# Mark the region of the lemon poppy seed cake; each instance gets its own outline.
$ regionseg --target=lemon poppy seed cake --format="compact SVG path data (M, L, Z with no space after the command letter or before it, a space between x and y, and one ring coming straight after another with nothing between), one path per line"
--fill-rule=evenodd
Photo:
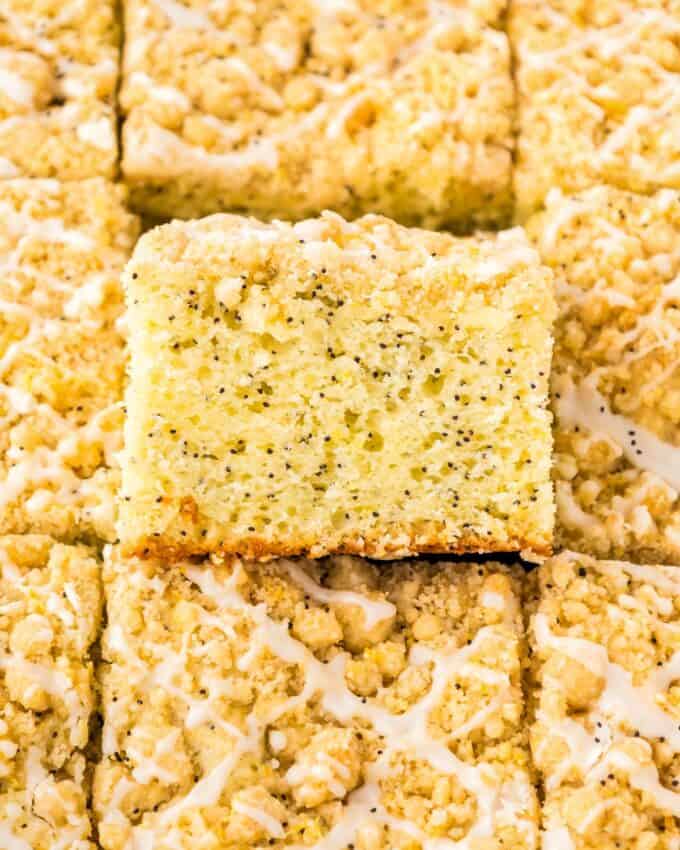
M124 116L122 170L136 208L158 218L189 218L227 210L297 221L330 208L350 218L369 212L386 214L404 223L459 230L508 224L512 208L511 182L514 96L508 39L502 25L507 0L392 0L388 2L300 0L216 3L203 0L124 0L126 39L120 105Z
M0 846L5 850L96 850L89 810L89 792L91 784L90 755L88 749L90 720L95 708L94 670L90 651L97 635L101 614L100 567L94 552L84 546L60 545L44 535L0 536Z
M543 848L549 850L637 850L642 847L673 850L680 842L680 574L677 568L598 560L567 551L543 564L533 575L536 582L530 632L532 655L530 698L532 756L543 780Z
M109 539L114 535L114 496L120 483L116 454L122 446L122 397L125 375L125 344L120 321L124 308L120 274L138 232L135 218L124 209L125 190L97 178L88 181L68 183L24 179L0 181L0 533L45 532L65 541Z
M545 263L555 270L558 307L552 380L553 404L556 420L554 473L557 507L556 541L561 545L598 556L656 563L680 563L680 302L680 193L667 189L646 197L599 186L570 197L555 192L548 196L546 211L533 217L526 226Z
M259 558L298 554L361 554L382 558L421 551L549 551L553 517L550 465L551 440L547 390L554 306L551 278L520 230L468 239L406 228L372 215L351 224L329 212L320 219L289 225L223 215L161 226L142 237L124 274L131 350L119 533L126 553L180 555L220 552Z
M94 807L103 850L191 850L199 839L204 847L405 850L508 847L527 850L537 845L537 815L524 726L521 668L525 658L519 602L521 569L499 565L402 563L375 565L346 555L312 562L280 560L258 565L231 558L197 564L126 559L115 549L105 558L104 579L109 621L102 640L103 753L94 780Z
M516 63L518 113L517 165L514 174L517 220L522 221L540 206L551 188L557 187L569 193L602 183L645 194L666 187L680 190L680 56L677 0L599 0L591 3L568 0L512 0L509 12L509 32Z
M118 53L119 31L115 0L3 0L0 10L0 178L27 177L78 179L100 176L114 178L117 159L116 120L114 98L118 77Z

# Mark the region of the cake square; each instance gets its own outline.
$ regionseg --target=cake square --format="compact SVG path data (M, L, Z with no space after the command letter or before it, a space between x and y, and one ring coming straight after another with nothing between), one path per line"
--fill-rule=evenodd
M90 656L101 616L100 566L93 551L85 547L60 544L43 535L9 536L0 538L0 846L9 850L96 850L88 807L91 773L88 753L89 725L95 705L93 664Z
M120 321L124 307L119 275L131 251L137 230L135 218L124 209L125 190L99 178L76 183L22 179L0 182L0 533L44 532L63 540L110 538L114 535L114 495L120 484L116 453L122 446L122 401L126 356Z
M0 16L0 178L26 177L80 179L98 176L113 178L116 172L117 154L116 119L114 101L119 69L118 43L120 34L113 0L3 0Z
M594 560L588 556L567 552L548 561L537 570L534 612L531 622L532 674L530 705L534 720L531 735L533 760L544 782L543 847L576 850L636 850L643 847L670 850L680 843L680 692L678 677L680 653L680 572L677 568Z
M515 181L518 221L522 221L541 205L552 186L569 193L602 183L641 193L651 193L662 188L680 189L680 67L678 9L676 0L607 0L594 3L575 3L568 0L517 0L510 4L509 33L517 65L519 124Z
M508 38L502 28L507 0L440 0L400 0L388 3L322 2L254 4L246 0L219 5L205 0L124 0L126 38L120 103L124 115L122 168L134 205L145 214L167 219L169 215L188 218L224 211L242 212L263 218L304 219L329 208L353 219L366 212L381 213L402 222L458 231L507 225L512 214L513 88Z
M552 279L520 230L468 239L406 228L374 215L349 224L332 212L315 221L267 224L227 214L160 227L142 236L124 273L131 351L119 534L127 554L168 556L228 553L259 559L285 555L357 554L386 559L421 552L550 551L553 515L550 469L551 439L547 394L553 310Z
M555 271L558 308L552 381L553 405L556 419L554 475L556 487L558 544L597 556L655 563L680 563L680 368L680 193L667 189L646 197L600 186L566 198L558 192L548 195L546 211L533 217L526 225L545 263Z
M357 558L337 557L313 562L280 560L261 565L230 558L197 564L126 559L115 549L105 559L104 578L109 620L103 639L102 684L104 723L102 760L95 771L94 808L103 850L141 847L188 850L200 839L204 847L347 848L386 850L441 846L534 848L537 835L536 800L530 777L520 672L524 657L519 599L521 570L500 565L403 563L378 566Z

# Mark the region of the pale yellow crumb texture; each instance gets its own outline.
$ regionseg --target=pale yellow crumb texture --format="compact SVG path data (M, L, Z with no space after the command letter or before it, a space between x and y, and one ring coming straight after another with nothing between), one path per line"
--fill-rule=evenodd
M90 720L94 707L93 665L89 654L101 619L101 595L99 565L93 552L85 547L60 544L43 535L0 537L0 846L5 850L96 850L87 806L91 772L86 755Z
M122 398L126 357L122 323L123 301L119 277L137 234L136 220L124 209L125 191L99 178L74 184L48 180L0 180L0 533L41 532L69 541L80 537L111 539L114 533L114 496L120 479L115 455L122 445Z
M0 178L26 177L78 179L100 176L112 178L116 173L117 147L114 99L119 67L119 31L114 0L3 0L0 10Z
M573 196L550 193L546 211L533 217L526 226L544 262L555 270L558 313L552 381L553 406L556 418L554 475L556 488L558 544L603 557L614 557L654 563L680 563L680 310L680 193L666 189L645 197L599 186Z
M532 755L543 782L544 850L674 850L680 842L680 575L677 568L594 560L587 556L566 552L546 562L539 570L530 631L533 656L530 706L534 721L531 733Z
M645 194L664 187L680 189L680 7L679 0L512 0L509 15L509 34L516 62L519 109L518 159L514 177L517 200L516 213L520 221L540 206L552 186L571 192L602 183Z
M121 104L124 115L122 168L136 206L148 214L188 218L224 210L241 211L268 218L300 219L331 208L351 218L366 212L380 212L404 223L458 229L507 224L512 208L511 181L514 97L507 34L502 30L505 0L340 0L267 0L256 4L243 0L222 5L203 0L124 0L126 36Z
M204 848L323 848L327 850L415 850L466 846L491 850L535 847L537 824L536 800L529 773L520 670L524 654L519 596L521 571L495 564L393 563L377 566L356 558L338 557L311 562L280 560L260 566L230 559L195 565L126 559L113 550L104 564L109 621L103 639L102 679L104 722L102 761L95 774L94 801L100 842L105 850L152 847L156 850L189 850L199 841Z
M230 552L257 558L297 554L363 554L383 558L421 551L549 551L552 533L551 441L547 391L554 307L551 278L520 230L468 239L404 228L376 215L351 224L329 212L320 219L289 225L223 215L160 227L142 237L125 272L131 357L119 532L127 552L174 554Z

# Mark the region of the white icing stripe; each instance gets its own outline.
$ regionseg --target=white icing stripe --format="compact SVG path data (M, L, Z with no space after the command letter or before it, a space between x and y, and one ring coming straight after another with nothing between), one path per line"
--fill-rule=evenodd
M554 402L557 415L563 427L584 427L595 434L604 436L614 441L621 449L624 455L631 464L658 476L680 492L680 448L664 441L626 417L612 412L607 401L595 387L591 379L578 384L563 382Z
M32 106L34 95L34 89L31 83L18 74L11 71L9 69L0 67L0 92L16 103L26 106Z
M34 850L28 842L21 838L12 830L10 825L0 823L0 842L2 842L1 846L6 850Z
M442 702L455 674L479 679L498 691L465 724L451 733L451 739L468 734L506 701L510 685L509 676L472 659L483 656L483 647L497 627L483 627L468 645L437 651L417 642L412 646L408 662L415 667L427 666L431 671L431 688L402 714L395 714L351 691L345 682L345 653L323 663L290 632L288 621L273 621L264 603L250 604L238 590L244 575L243 567L237 562L227 580L219 582L211 568L186 565L183 571L205 598L217 604L219 618L201 607L197 620L233 636L235 623L245 615L251 622L247 649L237 661L237 668L244 672L260 664L264 651L300 668L304 676L301 690L271 710L248 714L241 729L226 723L212 706L212 700L220 697L220 681L203 679L205 696L196 700L177 685L185 675L189 652L201 654L189 631L179 651L154 644L153 653L161 659L152 670L132 652L119 625L109 627L104 645L124 658L129 679L137 685L149 688L161 688L187 705L186 727L208 722L218 724L233 741L228 754L181 799L175 801L143 826L133 826L125 850L151 850L161 834L170 847L175 837L181 843L178 819L189 810L218 804L242 755L259 752L263 735L282 716L316 698L324 711L341 724L357 718L370 725L382 741L383 750L377 761L364 766L363 784L347 796L348 768L341 759L322 753L312 764L294 763L285 776L293 785L307 778L322 781L337 798L346 798L339 819L326 836L304 850L342 850L355 841L361 827L370 821L406 833L421 843L423 850L447 850L471 848L477 840L492 835L498 822L512 824L529 835L532 828L530 786L520 777L501 787L493 783L493 769L484 763L472 764L459 760L450 750L447 740L433 738L429 730L430 715ZM454 776L476 800L477 816L465 839L457 842L424 834L415 824L391 816L381 804L380 782L389 776L394 756L404 752L429 763L435 771ZM376 623L395 612L389 603L380 603L349 591L331 591L320 587L289 561L282 565L305 592L321 601L361 606L367 620ZM280 822L259 808L235 799L232 809L254 820L274 839L285 836ZM137 750L134 754L137 781L151 780L156 767ZM109 756L118 747L114 736L104 733L104 753ZM269 730L272 749L286 747L285 736ZM113 824L124 815L113 804L104 820ZM133 578L144 586L158 580L135 574ZM116 788L112 796L121 801L124 793ZM162 584L152 592L164 592Z
M232 806L233 810L248 817L263 827L268 834L275 838L284 838L285 832L281 824L281 822L261 809L248 805L239 800L235 800Z
M34 683L34 687L62 701L67 709L69 717L68 722L70 741L73 746L82 746L80 725L86 717L87 713L71 680L64 673L46 666L28 661L17 652L7 656L0 656L0 669L7 671L17 671L24 677Z
M374 600L362 594L351 591L326 589L322 587L312 580L309 575L294 562L286 560L281 562L281 566L285 569L294 581L315 601L332 604L344 604L360 607L363 613L365 627L370 630L380 622L396 615L396 607L386 599Z
M596 707L599 712L627 723L646 737L653 739L663 737L676 752L680 752L680 726L676 720L660 708L656 701L656 695L660 692L659 683L664 682L669 673L677 671L680 664L680 649L676 652L669 662L657 669L653 675L640 686L634 686L632 674L620 665L610 661L605 647L586 639L554 635L551 630L547 617L539 612L533 619L533 628L537 646L541 650L550 649L561 653L581 664L593 674L604 679L605 686L597 701Z

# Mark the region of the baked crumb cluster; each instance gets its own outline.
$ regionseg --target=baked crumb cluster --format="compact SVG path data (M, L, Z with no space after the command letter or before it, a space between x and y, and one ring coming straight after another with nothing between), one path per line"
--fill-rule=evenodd
M555 192L548 196L545 212L532 218L527 226L544 262L555 271L559 314L555 329L555 353L552 375L553 406L556 418L554 470L557 506L557 544L596 555L649 562L680 563L680 432L680 372L677 368L680 346L680 193L667 189L646 197L600 186L570 197Z
M680 27L677 0L600 0L593 2L566 0L515 0L510 4L509 31L516 60L519 107L518 161L514 176L517 218L521 221L539 207L553 186L570 193L600 183L647 194L664 187L680 189Z
M514 97L508 40L502 28L505 1L418 0L370 3L361 0L212 3L204 0L187 5L171 0L125 0L124 74L120 100L124 115L122 168L135 205L147 214L188 218L225 210L242 211L266 218L302 219L330 208L350 218L369 212L381 213L407 224L470 230L473 226L504 226L512 215L511 170Z
M528 848L536 844L536 806L522 724L520 572L500 565L388 564L379 567L355 558L339 557L318 561L275 561L262 566L224 559L198 565L131 560L110 550L104 568L109 621L103 639L103 760L96 770L94 801L104 850L190 848L198 841L206 848L284 847L374 850L459 847Z
M120 321L124 309L119 277L136 235L136 220L124 208L124 190L99 178L71 184L48 180L0 180L0 533L45 532L63 540L113 538L114 496L120 480L115 455L122 446L122 397L126 356Z
M0 536L0 846L6 850L95 850L88 804L90 771L86 759L89 737L89 723L94 707L93 666L90 653L102 617L99 566L93 551L83 546L62 545L42 535Z
M520 230L466 239L401 227L382 217L367 216L351 224L328 212L316 221L267 224L227 215L163 226L142 237L125 272L131 357L119 532L127 552L167 556L220 552L260 558L282 555L360 554L382 558L428 551L550 551L553 511L550 471L550 415L546 408L553 312L552 281Z
M113 177L116 171L117 149L114 97L118 75L118 51L119 29L113 0L4 0L0 9L0 179L24 176L45 178L78 179L98 176Z
M538 569L530 632L533 651L531 701L534 723L531 736L533 758L544 782L543 847L547 850L642 850L673 850L680 841L680 575L677 567L638 566L627 563L597 560L566 551Z

